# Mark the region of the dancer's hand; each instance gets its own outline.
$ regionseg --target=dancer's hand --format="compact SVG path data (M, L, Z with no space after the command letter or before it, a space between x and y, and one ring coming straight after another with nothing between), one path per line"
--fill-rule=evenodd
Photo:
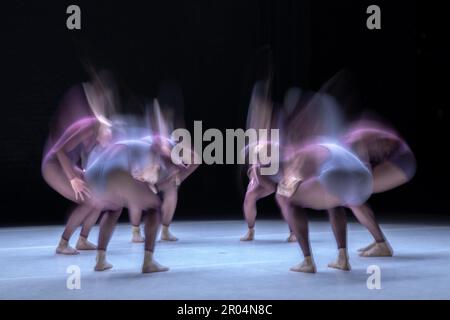
M70 180L70 181L73 191L74 189L76 200L80 199L81 201L85 201L85 196L91 198L91 193L85 182L81 179L77 177L76 177Z
M145 180L144 180L142 171L138 170L134 170L133 172L132 170L132 177L136 180L137 180L141 182L145 182Z

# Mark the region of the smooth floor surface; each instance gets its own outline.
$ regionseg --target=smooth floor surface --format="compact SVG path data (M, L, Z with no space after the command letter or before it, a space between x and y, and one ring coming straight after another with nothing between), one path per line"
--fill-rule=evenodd
M327 268L327 262L334 261L337 251L328 221L311 222L310 228L312 247L318 270L317 274L306 274L291 272L288 268L302 261L297 243L287 243L288 229L284 221L272 220L259 220L256 227L256 240L252 242L240 242L239 237L247 230L243 221L218 221L174 222L172 232L181 239L174 243L158 242L155 257L161 263L171 268L169 272L142 275L140 271L143 255L143 245L130 243L131 230L129 224L122 224L117 228L110 245L108 259L114 266L112 270L101 272L94 272L95 252L83 252L77 256L62 256L54 254L55 246L62 231L62 226L6 228L0 228L0 299L450 299L450 225L434 223L409 224L403 223L384 223L382 227L396 252L393 258L362 258L357 255L356 249L372 242L368 232L356 223L349 223L349 247L352 269L350 273ZM367 282L369 276L367 270L370 265L379 266L381 289L368 289ZM81 288L71 290L67 288L70 266L77 266L81 272L80 282ZM89 238L95 242L98 231L96 227ZM75 244L76 235L70 243Z

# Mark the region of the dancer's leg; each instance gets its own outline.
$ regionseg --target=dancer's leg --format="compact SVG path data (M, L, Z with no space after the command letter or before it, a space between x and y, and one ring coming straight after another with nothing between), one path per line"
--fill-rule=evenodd
M169 227L174 215L176 209L178 192L176 185L174 185L169 188L163 192L162 213L163 214L162 221L162 229L161 233L160 240L165 241L176 241L179 239L173 235L169 231Z
M285 217L284 214L283 210L280 210L284 220L288 223L289 231L290 234L286 240L288 242L298 242L298 240L290 225L289 226L289 222L288 217Z
M383 256L393 256L393 251L386 239L378 224L372 211L366 204L363 205L350 207L350 208L357 219L362 225L366 227L375 239L375 243L369 246L367 250L361 252L360 256L368 257Z
M254 240L254 236L255 232L254 228L256 220L257 210L257 201L274 193L275 187L270 188L261 186L262 185L256 186L254 184L254 180L251 180L248 187L245 197L243 206L244 216L248 226L248 230L246 234L239 239L242 241L250 241Z
M306 212L302 208L298 207L292 207L292 227L295 235L302 250L304 257L304 261L298 265L291 268L291 271L311 273L316 273L316 267L312 257L309 236L308 220Z
M335 237L338 249L347 248L347 219L345 209L342 207L338 207L328 210L329 218L331 225L333 233Z
M311 251L309 237L308 220L306 212L298 206L293 205L287 197L276 194L277 203L278 203L283 214L287 219L289 224L298 240L301 249L304 257L304 261L298 265L295 266L290 269L291 271L311 273L316 273L316 268L315 264L311 255Z
M76 248L78 250L96 250L97 248L94 244L88 241L88 237L91 230L98 220L102 212L101 210L93 210L86 218L82 224L82 228L80 232L80 236L77 243Z
M381 231L372 210L367 206L363 206L363 207L352 211L359 220L357 213L369 227L366 226L374 237L375 241L367 246L366 246L357 250L363 256L393 256L393 251ZM374 181L373 192L376 193L384 192L399 186L405 183L410 179L401 168L390 162L384 162L373 168L373 179ZM415 162L413 157L409 163L403 164L412 167L408 169L413 170L413 166L415 169Z
M239 239L242 241L250 241L254 240L254 236L255 232L254 228L256 220L257 210L257 205L256 207L257 199L258 198L255 193L247 192L245 196L243 207L244 215L248 228L247 233Z
M131 213L129 208L129 217L132 227L132 237L131 241L134 243L143 243L145 240L143 236L141 234L140 224L141 224L142 215L140 211L133 214Z
M120 210L105 212L105 213L100 222L100 228L98 240L98 250L106 251L108 245L118 221L119 218L122 212L122 209L118 209Z
M106 257L106 253L107 247L111 238L116 225L122 211L122 209L112 212L106 212L102 218L100 224L100 228L98 242L98 247L96 263L95 270L98 271L103 271L112 268L111 264L107 262Z
M289 226L289 231L290 233L287 239L285 240L288 242L297 242L298 240L291 228Z
M328 267L333 268L349 271L351 268L349 261L347 249L347 219L345 210L342 206L337 208L329 209L328 212L330 221L335 238L337 243L338 251L338 257L336 261L328 264Z
M147 213L145 220L145 249L144 260L142 270L143 273L147 273L168 271L170 268L160 265L155 259L154 261L153 256L158 228L161 221L160 213L161 212L157 211Z
M377 242L374 240L375 241L366 246L358 249L357 251L360 252L366 251L372 248ZM371 217L368 219L375 221L376 223L376 219L375 216L373 212L374 211L370 209L370 207L367 208L370 210L366 210L365 213L367 215ZM384 235L383 236L384 238Z
M71 255L78 254L77 250L69 246L69 242L70 238L76 230L86 218L94 209L90 206L86 204L80 204L73 210L66 224L66 226L61 238L60 242L56 250L56 254L62 254Z
M290 206L291 218L291 222L293 230L298 239L299 244L305 257L311 256L311 251L309 239L309 233L308 220L306 212L302 209L294 206Z

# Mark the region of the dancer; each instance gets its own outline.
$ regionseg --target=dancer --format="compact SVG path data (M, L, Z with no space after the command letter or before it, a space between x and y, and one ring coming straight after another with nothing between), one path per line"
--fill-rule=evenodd
M390 129L378 122L363 120L354 124L348 131L343 139L344 143L354 152L371 171L373 176L373 193L380 193L393 189L406 183L412 179L415 173L416 167L416 161L413 153L407 144L394 130ZM393 256L393 251L377 222L374 214L367 204L351 208L353 212L360 222L369 229L374 238L374 242L367 246L358 250L360 256L367 257L374 257ZM345 224L337 220L342 219L342 217L332 220L340 226ZM346 230L340 230L340 235ZM336 229L342 229L335 226Z
M161 221L161 212L162 202L155 188L156 183L160 180L159 169L164 164L158 161L160 149L157 144L151 144L143 140L128 140L114 143L93 161L86 171L86 179L92 188L94 203L95 207L108 212L101 222L95 271L103 271L113 267L106 259L106 250L115 226L123 208L128 208L131 220L140 219L142 213L146 212L144 225L145 241L145 250L142 268L143 273L167 271L167 267L160 265L153 257L157 232Z
M341 206L350 208L357 220L367 228L376 241L369 246L361 249L361 256L392 256L393 252L369 207L362 201L346 201L344 195L353 193L353 188L363 182L367 189L363 194L368 198L372 192L382 192L409 181L413 176L415 169L415 158L406 143L393 132L372 123L360 123L346 132L343 139L339 139L342 133L342 125L336 125L332 131L326 130L333 125L324 125L329 121L321 115L336 114L329 118L332 122L338 113L335 105L326 99L323 111L330 109L330 111L313 114L307 110L306 117L302 113L298 119L294 118L287 130L287 134L293 136L290 140L292 153L290 163L284 166L284 179L278 184L277 199L281 208L290 219L291 225L301 237L299 241L305 256L304 262L291 270L306 272L315 272L315 265L310 254L307 224L307 220L302 208L323 209L328 210L332 227L338 246L338 259L334 262L330 263L328 267L346 270L351 270L348 258L346 239L346 220L345 211L332 206L341 202ZM334 179L328 181L322 180L322 186L318 185L317 190L305 184L305 178L301 172L303 166L307 166L306 155L299 157L295 150L300 149L304 153L313 151L309 156L320 153L316 150L308 150L309 146L302 146L303 142L308 135L312 137L320 135L324 131L326 146L330 151L330 160L323 163L333 164L332 169L327 175L335 171L344 177L339 181L343 184L337 189L330 184ZM303 135L298 135L299 129L304 128L308 122L313 123L315 132L304 131ZM325 193L321 195L320 186L336 191L330 193L338 196L334 199ZM320 168L317 172L319 178L326 166L322 167L319 162L313 167ZM370 171L371 183L368 174L361 166ZM299 141L300 147L296 147L295 141ZM314 148L322 144L313 143ZM313 122L308 114L313 116Z
M158 149L160 159L164 165L157 168L157 173L159 177L159 181L153 187L155 192L163 199L162 208L162 228L160 236L160 241L177 241L178 239L168 230L173 219L177 204L178 196L178 189L182 182L198 168L197 160L199 156L192 150L191 146L185 145L184 141L182 141L184 153L179 159L178 165L173 165L171 152L176 142L171 137L171 129L173 129L174 118L169 115L174 113L170 106L166 106L165 114L161 109L158 99L154 99L152 114L147 108L146 118L150 121L143 127L147 127L142 132L151 132L151 134L141 139L151 144ZM132 221L132 242L139 243L145 241L140 232L140 217L135 216ZM180 155L173 155L177 157Z
M111 88L112 83L110 75L105 71L96 73L90 70L93 81L72 87L64 96L58 108L45 148L41 169L44 180L57 192L78 205L71 213L59 243L56 249L56 254L78 254L78 250L95 250L96 246L87 240L90 230L97 220L101 213L90 206L90 191L83 178L83 171L85 170L89 153L95 149L105 148L112 138L111 125L106 116L112 114L114 109L114 94ZM75 249L69 245L69 239L79 225L83 226Z
M280 179L280 174L272 175L261 175L260 171L261 167L261 164L252 164L248 169L247 173L249 180L243 206L244 216L248 226L248 229L245 235L240 238L241 241L250 241L254 240L255 232L254 226L255 226L257 211L256 205L257 201L273 194L276 192L277 185ZM267 143L258 143L253 149L253 150L266 147L267 148L271 148L273 144ZM296 242L297 240L294 233L290 229L290 233L286 241L291 242ZM256 153L259 151L252 151Z
M357 122L349 128L342 140L372 172L373 180L373 193L378 193L390 190L411 180L416 170L416 162L412 151L406 143L394 130L390 129L378 122L363 120ZM388 257L393 256L393 249L387 240L378 223L373 212L367 204L349 207L359 222L369 230L375 241L367 246L358 250L360 257ZM337 208L329 211L329 216L335 238L338 245L338 257L336 262L329 263L329 267L349 271L350 267L346 250L347 246L347 241L346 237L347 231L346 213L344 208Z
M145 217L144 237L145 247L144 261L142 269L143 273L167 271L167 267L162 266L153 259L153 255L157 231L161 222L161 213L165 213L162 220L169 218L169 223L173 216L176 204L177 188L184 179L193 172L197 166L189 164L194 163L194 153L184 153L178 158L172 152L173 143L170 139L166 138L168 130L158 114L159 106L155 100L154 105L158 126L143 125L135 119L130 121L125 127L122 134L122 140L116 142L99 155L92 159L86 173L87 180L92 186L96 207L108 212L101 221L97 259L95 270L102 271L113 267L106 260L106 249L123 207L128 208L131 221L139 225L143 211L148 213ZM152 131L153 126L155 132L162 133L163 135L154 134L139 138L135 137Z
M98 218L101 212L92 207L90 200L91 196L89 188L83 177L84 165L87 155L94 147L97 143L104 147L108 144L111 138L111 133L109 127L105 124L100 123L96 118L91 117L80 120L69 127L59 140L50 150L45 156L42 163L42 175L46 182L56 191L66 198L78 204L71 214L56 250L57 254L78 254L77 250L69 246L69 239L79 225L84 224L76 247L79 250L94 250L97 248L92 243L88 242L87 238L90 230Z
M159 136L148 136L142 139L154 145L159 145L158 149L161 156L162 165L155 167L158 180L152 187L155 193L159 195L162 200L162 225L160 237L160 241L177 241L178 239L168 230L173 219L177 204L178 194L178 190L182 182L196 170L199 165L194 163L194 159L198 155L191 149L185 146L184 150L191 153L186 155L179 165L174 165L171 161L171 150L174 144L172 140ZM143 242L144 239L141 237L139 224L134 224L140 222L140 218L135 216L132 231L132 242Z
M248 227L246 234L239 239L242 241L250 241L254 240L257 209L256 205L258 200L274 194L276 190L276 186L279 181L280 175L279 173L272 175L261 175L260 169L263 165L259 162L248 165L247 175L249 180L243 204L244 217ZM272 115L272 104L269 99L268 92L269 81L265 82L258 82L254 86L250 103L247 122L247 129L267 129L274 128L278 129L281 124L281 117ZM280 144L274 141L268 135L267 140L260 140L256 143L247 145L245 150L248 154L253 156L258 159L259 150L263 148L267 148L269 152L272 152L272 148L280 148ZM286 241L291 242L297 241L294 233L291 231Z
M162 207L162 228L160 238L161 241L178 241L177 237L170 233L169 227L173 219L176 208L178 196L178 190L181 183L197 169L199 165L192 162L188 164L183 164L177 167L177 172L174 176L167 173L164 174L165 178L161 179L156 185L156 189L160 192L163 200ZM196 157L193 150L191 150L192 158Z
M305 258L303 262L290 270L305 272L315 272L316 268L311 253L308 234L308 222L304 209L328 210L331 219L342 216L342 212L334 208L341 206L352 207L362 205L372 193L372 176L370 170L343 144L338 141L345 127L340 108L334 98L322 92L304 98L306 96L297 89L291 92L285 109L290 110L290 115L284 125L284 139L282 151L283 175L278 185L276 198L282 212L288 221L297 238ZM345 237L337 237L339 250L338 263L331 263L329 267L337 267L344 270L350 270ZM332 227L338 227L337 223Z
M316 273L316 267L313 259L309 241L308 220L304 209L308 208L316 210L331 210L340 206L346 206L351 207L358 206L365 202L372 193L372 174L355 155L339 144L326 141L314 141L300 148L294 148L291 154L286 155L286 164L283 171L283 177L278 185L276 198L281 210L288 221L297 238L304 256L304 261L298 265L291 268L292 271L312 273ZM350 270L346 248L342 248L339 255L344 255L345 264L339 267Z

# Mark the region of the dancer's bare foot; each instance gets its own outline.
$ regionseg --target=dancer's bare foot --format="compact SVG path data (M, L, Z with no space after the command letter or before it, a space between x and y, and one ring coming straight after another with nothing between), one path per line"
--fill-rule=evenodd
M351 266L349 262L349 258L347 253L347 249L345 248L340 248L339 251L337 261L329 263L328 266L330 268L339 269L345 271L349 271L351 270Z
M252 241L254 240L255 230L254 228L248 228L248 230L246 234L240 238L240 241Z
M360 248L356 251L358 252L361 252L366 251L372 248L376 243L375 240L374 242L362 248Z
M297 242L297 239L294 233L292 231L287 239L287 242Z
M67 240L66 240L62 238L61 239L56 249L56 254L71 255L76 255L80 253L75 249L70 246Z
M374 246L367 250L360 253L359 255L362 257L392 257L393 255L393 251L390 245L385 241L383 242L377 242Z
M171 234L169 230L169 226L162 226L162 228L160 238L161 241L178 241L178 238Z
M143 273L164 272L169 270L169 268L160 264L156 261L153 258L153 253L150 251L145 251L144 260L142 269L142 273Z
M311 256L309 256L304 258L303 262L295 266L290 268L291 271L297 272L312 273L316 273L317 269L316 270L316 266Z
M130 240L134 243L143 243L145 240L145 238L141 236L141 231L139 226L132 226L132 240Z
M104 271L112 268L113 266L113 265L106 261L106 252L103 250L99 250L97 251L96 264L94 270L97 271Z
M85 237L81 236L80 236L77 242L76 247L77 250L96 250L97 248L97 246L89 241Z

